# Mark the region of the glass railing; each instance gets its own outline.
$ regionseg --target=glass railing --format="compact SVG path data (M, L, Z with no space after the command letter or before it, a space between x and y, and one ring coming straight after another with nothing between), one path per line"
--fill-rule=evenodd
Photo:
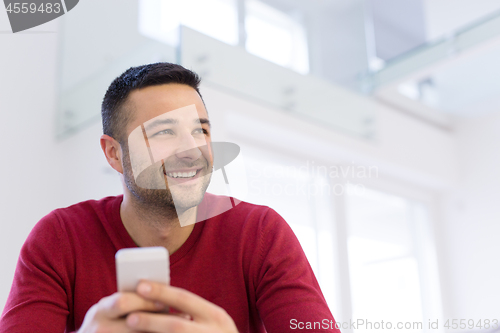
M481 20L456 31L450 35L416 48L391 60L387 61L384 67L378 71L368 72L361 75L361 88L366 92L370 92L424 69L448 60L453 57L464 52L472 49L484 43L500 37L500 12L497 12Z
M109 35L108 21L106 17L88 15L93 7L88 4L88 8L84 6L69 19L64 22L61 34L61 79L56 131L58 137L63 138L90 124L100 120L101 103L107 88L114 78L130 67L158 61L176 62L199 73L204 83L258 103L264 104L301 120L315 123L333 130L366 139L375 138L375 104L369 98L310 75L303 75L250 54L242 47L229 45L186 27L179 28L180 42L176 47L141 36L137 30L137 22L129 20L129 16L138 14L131 7L128 14L114 22L113 30L119 35ZM95 25L92 31L83 31L80 21L93 16Z
M130 67L150 62L161 61L176 62L176 49L168 45L152 40L145 40L133 50L124 55L113 60L104 68L77 83L70 88L61 91L59 101L59 109L56 126L57 136L62 138L95 121L100 121L100 113L102 100L107 89L112 81L123 72Z
M233 93L239 96L263 103L306 121L311 121L348 134L369 139L375 136L375 119L374 102L368 98L310 75L303 75L250 54L242 48L228 45L189 28L183 27L180 48L180 64L195 71L201 75L206 83Z

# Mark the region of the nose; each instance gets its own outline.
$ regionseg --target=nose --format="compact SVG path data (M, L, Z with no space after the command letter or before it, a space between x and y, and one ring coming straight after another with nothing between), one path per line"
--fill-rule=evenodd
M180 136L179 141L180 141L176 150L175 154L178 159L189 160L197 160L201 156L201 152L198 146L200 146L192 135L188 132Z

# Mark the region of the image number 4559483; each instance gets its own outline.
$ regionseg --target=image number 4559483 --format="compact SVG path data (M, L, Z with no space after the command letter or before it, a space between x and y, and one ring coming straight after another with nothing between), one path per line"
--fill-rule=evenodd
M19 2L19 0L3 0L13 33L23 31L45 23L57 18L63 15L72 9L78 4L79 0L30 0L26 2Z

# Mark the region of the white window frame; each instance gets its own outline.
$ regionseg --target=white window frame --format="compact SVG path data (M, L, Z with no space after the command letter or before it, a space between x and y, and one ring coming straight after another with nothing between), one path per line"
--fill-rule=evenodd
M350 179L349 177L336 179L330 179L330 186L345 186L349 182L361 185L373 190L382 192L425 205L428 209L429 217L428 223L430 227L428 231L429 244L433 247L434 262L429 264L434 266L427 271L422 265L424 259L421 255L421 251L415 255L418 263L421 294L424 332L429 331L426 325L429 319L443 321L442 291L440 285L441 279L438 264L438 251L436 239L437 231L435 226L438 219L439 196L431 190L420 188L412 184L408 184L393 177L384 174L382 179L378 177L374 179ZM349 268L347 240L348 241L346 194L332 196L333 212L333 233L335 245L334 249L335 273L334 286L336 297L333 304L329 304L332 312L337 321L348 322L352 317L352 301ZM314 159L316 166L322 165L342 165L342 163L329 162L320 157L313 157L302 151L284 151L272 145L265 146L251 141L246 138L238 137L232 138L229 134L229 140L233 142L240 142L268 152L286 156L292 159ZM426 295L431 291L436 297L430 301ZM431 330L435 333L443 332L442 328ZM433 281L429 282L427 278L429 274L433 276ZM412 237L415 237L415 233L412 229ZM342 330L347 332L350 330Z

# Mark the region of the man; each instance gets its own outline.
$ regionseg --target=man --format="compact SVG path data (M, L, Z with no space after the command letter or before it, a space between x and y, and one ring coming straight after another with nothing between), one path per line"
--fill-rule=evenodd
M206 193L214 161L208 115L198 89L199 79L196 74L178 65L165 62L131 68L114 80L106 93L102 104L103 132L100 145L110 166L121 174L124 196L108 197L98 201L91 200L51 212L36 225L21 250L12 288L0 322L0 332L152 332L285 332L304 327L304 323L315 323L310 331L336 331L334 321L307 260L295 236L284 220L272 209ZM143 280L135 292L116 292L114 255L120 248L163 246L170 252L171 287ZM166 314L168 308L175 310Z

